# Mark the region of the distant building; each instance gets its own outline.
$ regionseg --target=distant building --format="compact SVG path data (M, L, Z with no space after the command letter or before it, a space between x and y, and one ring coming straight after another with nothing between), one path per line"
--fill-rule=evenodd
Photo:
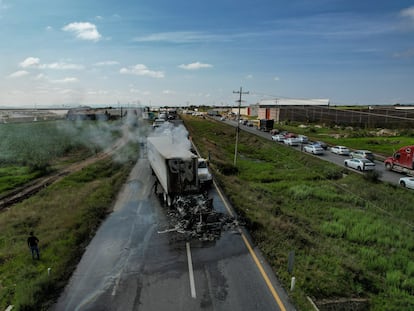
M258 106L258 119L274 119L276 123L287 119L288 114L287 112L289 108L300 107L302 108L312 106L324 106L329 107L329 99L280 99L273 99L261 100Z

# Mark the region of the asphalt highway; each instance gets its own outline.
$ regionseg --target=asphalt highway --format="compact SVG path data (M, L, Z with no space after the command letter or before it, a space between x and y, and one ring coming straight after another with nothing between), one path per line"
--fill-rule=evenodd
M204 310L296 310L291 304L285 291L280 285L268 265L257 250L249 241L248 233L241 229L235 229L224 232L219 240L213 242L183 241L177 232L164 232L168 227L165 209L152 190L153 180L147 159L141 157L130 175L129 180L119 195L113 212L101 226L96 235L89 245L63 293L52 309L57 311L66 310L141 310L145 311ZM227 203L215 188L209 192L215 208L222 212L231 213Z

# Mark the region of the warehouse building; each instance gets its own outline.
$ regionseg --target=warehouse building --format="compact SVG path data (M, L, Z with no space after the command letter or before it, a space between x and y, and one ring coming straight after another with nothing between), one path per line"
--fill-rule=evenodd
M282 98L280 99L273 99L261 100L258 107L258 119L272 119L277 122L288 120L294 111L306 109L308 107L316 106L329 107L329 99L302 99Z

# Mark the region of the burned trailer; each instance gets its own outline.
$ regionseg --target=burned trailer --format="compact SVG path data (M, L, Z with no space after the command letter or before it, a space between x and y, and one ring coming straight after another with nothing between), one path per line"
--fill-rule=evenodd
M166 205L171 206L174 204L174 200L179 196L191 194L196 194L200 192L200 187L198 177L198 159L196 155L182 147L182 143L174 141L174 137L170 136L164 136L160 137L147 137L147 144L148 159L153 173L157 179L157 183L161 186L163 198Z

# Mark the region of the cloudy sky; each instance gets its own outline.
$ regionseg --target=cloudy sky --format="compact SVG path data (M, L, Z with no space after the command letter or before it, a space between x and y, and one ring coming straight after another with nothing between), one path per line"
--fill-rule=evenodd
M238 98L233 92L242 88L250 93L242 97L248 104L275 97L300 98L329 98L333 105L414 103L414 1L366 0L241 0L237 1L223 0L153 0L149 1L129 0L114 1L102 0L0 0L0 106L29 107L90 105L94 106L121 105L181 106L186 105L233 105Z

